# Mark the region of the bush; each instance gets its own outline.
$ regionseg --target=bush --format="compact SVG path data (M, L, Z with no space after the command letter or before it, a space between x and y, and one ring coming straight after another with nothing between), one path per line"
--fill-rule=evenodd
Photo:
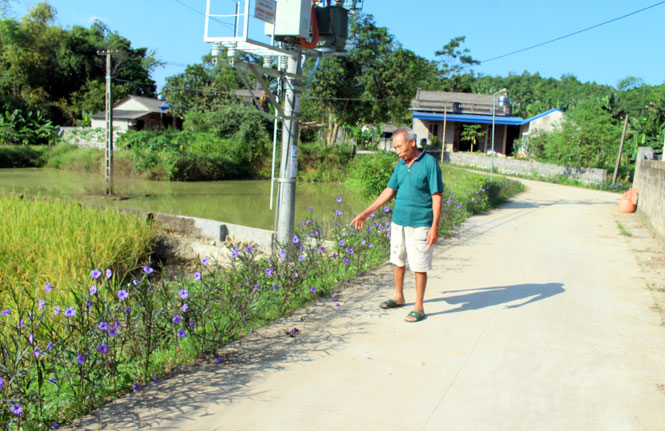
M31 111L25 112L17 109L11 112L5 111L0 117L0 144L7 145L49 145L57 136L57 131L56 127L52 125L51 121L44 118L41 112L37 111L35 112Z
M362 197L366 199L372 199L379 195L385 188L397 162L397 158L394 153L386 152L381 152L374 154L360 155L355 157L349 167L349 176L347 183L352 187L357 190Z
M0 168L14 168L37 167L42 167L45 163L45 150L49 147L43 146L20 146L12 145L10 146L0 146Z
M308 142L301 142L298 148L298 167L299 179L307 181L342 181L347 175L347 167L353 156L353 146L347 143L328 147L322 142L306 143Z

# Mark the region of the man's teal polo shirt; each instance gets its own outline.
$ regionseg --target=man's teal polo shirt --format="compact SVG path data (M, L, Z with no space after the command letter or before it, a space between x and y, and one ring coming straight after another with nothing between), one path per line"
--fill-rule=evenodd
M392 221L400 226L419 227L428 227L433 224L432 195L436 193L443 193L443 187L441 170L435 158L421 150L421 154L416 158L411 167L407 167L406 162L402 159L398 162L388 183L387 187L397 191Z

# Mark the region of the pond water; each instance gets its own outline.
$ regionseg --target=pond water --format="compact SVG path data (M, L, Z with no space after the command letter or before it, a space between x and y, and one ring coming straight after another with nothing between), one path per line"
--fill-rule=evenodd
M41 168L22 168L18 169L0 169L0 191L55 197L85 202L93 202L111 206L197 217L271 230L274 226L274 209L270 211L270 180L192 182L169 182L116 178L114 182L114 192L128 199L108 199L104 197L105 183L102 175ZM296 223L310 215L307 207L314 206L314 216L320 219L327 219L340 205L335 200L339 195L343 200L341 208L349 222L352 217L350 211L360 212L367 205L358 196L341 184L323 183L298 183L296 187L296 206L295 219Z

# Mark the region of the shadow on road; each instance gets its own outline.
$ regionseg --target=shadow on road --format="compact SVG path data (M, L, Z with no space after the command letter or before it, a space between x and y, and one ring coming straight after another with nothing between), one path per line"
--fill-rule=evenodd
M452 296L446 296L441 298L424 301L430 303L444 301L452 305L458 305L458 307L450 310L441 312L428 314L430 317L438 314L446 314L480 309L502 304L508 304L505 308L517 308L565 292L562 283L547 283L543 284L524 284L451 291L444 292L444 294L457 294ZM524 301L516 304L510 304L520 300Z

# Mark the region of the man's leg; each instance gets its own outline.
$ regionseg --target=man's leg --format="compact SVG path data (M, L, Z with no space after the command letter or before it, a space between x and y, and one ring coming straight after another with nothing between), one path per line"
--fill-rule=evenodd
M405 299L403 291L403 287L406 269L406 266L398 266L393 263L393 270L395 289L395 295L393 299L397 304L405 304Z
M416 301L414 306L413 311L419 312L424 314L424 307L423 303L427 280L427 272L416 272ZM417 319L412 316L407 316L405 320L410 321L416 321Z

